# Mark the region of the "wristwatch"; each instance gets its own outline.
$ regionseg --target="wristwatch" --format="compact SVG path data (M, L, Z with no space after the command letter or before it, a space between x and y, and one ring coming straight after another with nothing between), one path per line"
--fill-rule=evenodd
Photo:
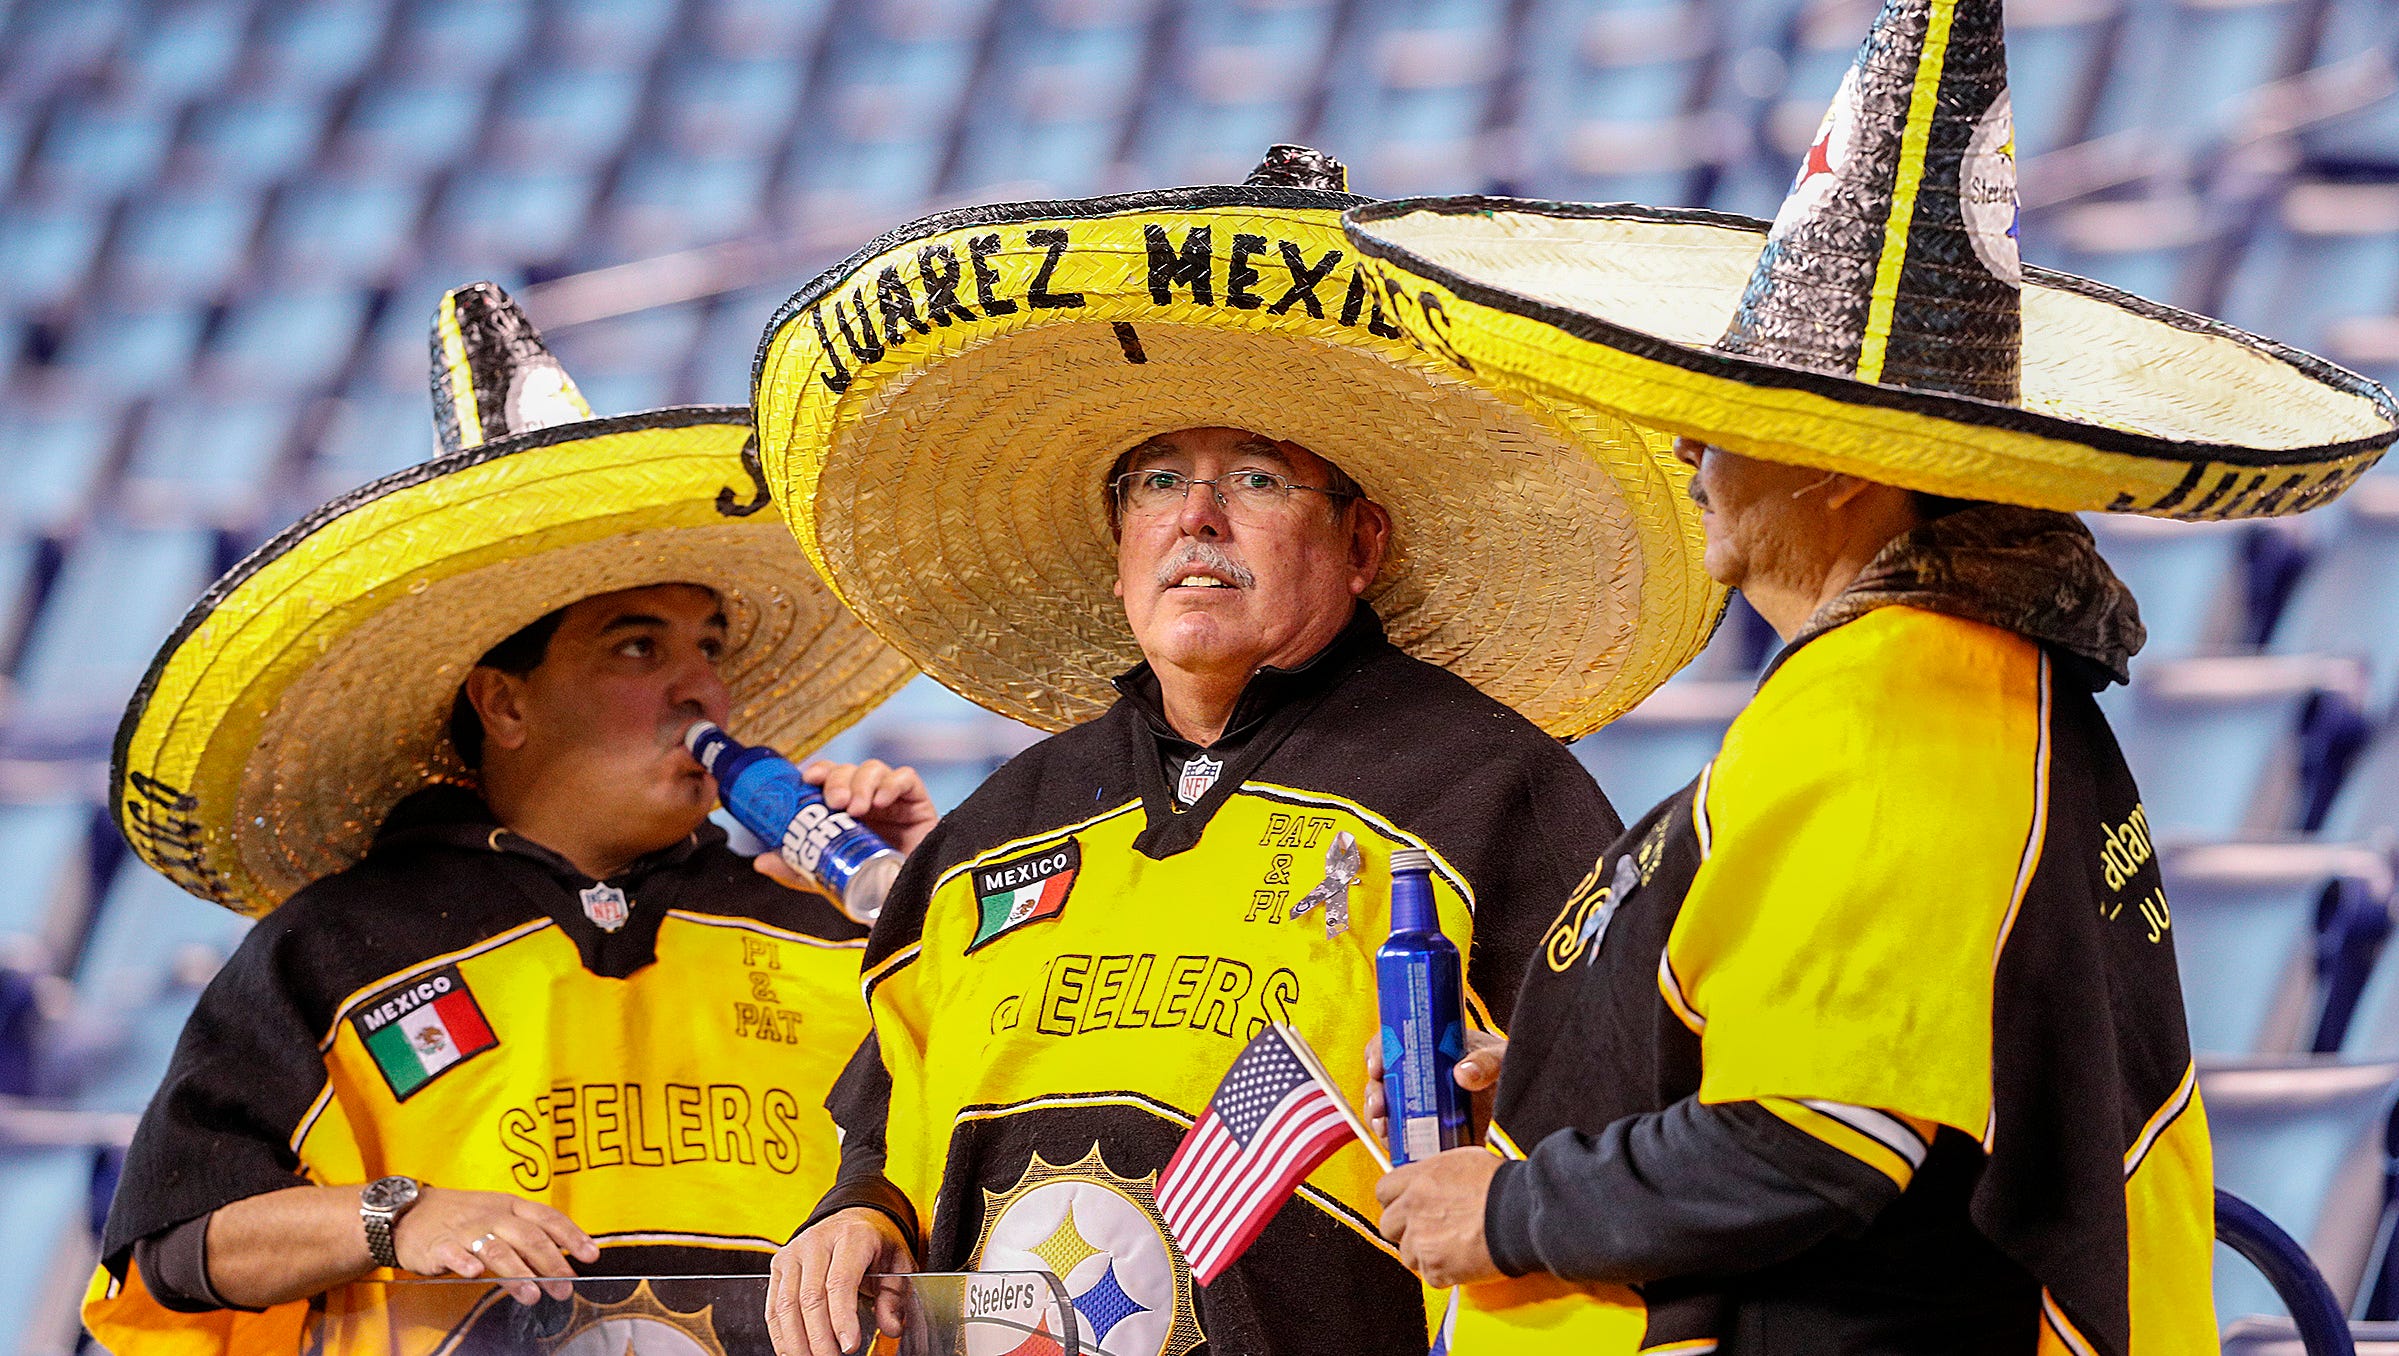
M379 1267L396 1268L400 1265L394 1242L394 1232L399 1219L419 1201L422 1188L418 1181L407 1176L391 1175L367 1184L360 1193L360 1213L370 1255Z

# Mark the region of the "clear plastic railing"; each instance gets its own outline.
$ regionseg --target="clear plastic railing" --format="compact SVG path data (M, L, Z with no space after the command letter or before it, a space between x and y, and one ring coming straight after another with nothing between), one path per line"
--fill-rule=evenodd
M515 1296L524 1283L430 1279L355 1283L330 1292L306 1347L309 1356L772 1356L764 1314L768 1278L750 1275L595 1278L540 1282L540 1295L528 1302ZM876 1336L865 1350L880 1356L1082 1356L1073 1309L1060 1282L1046 1272L969 1272L908 1275L903 1333L897 1340ZM873 1334L873 1318L862 1307L861 1330Z

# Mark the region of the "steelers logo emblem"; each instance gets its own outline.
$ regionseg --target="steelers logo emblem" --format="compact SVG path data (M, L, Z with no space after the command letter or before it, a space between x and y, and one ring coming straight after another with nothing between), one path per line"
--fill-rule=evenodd
M1070 1167L1053 1166L1036 1154L1019 1184L1003 1193L986 1192L983 1230L972 1264L984 1271L1041 1270L1060 1278L1070 1302L1082 1350L1102 1356L1182 1356L1203 1339L1192 1306L1192 1285L1187 1265L1169 1241L1153 1200L1155 1173L1133 1180L1111 1172L1097 1146Z

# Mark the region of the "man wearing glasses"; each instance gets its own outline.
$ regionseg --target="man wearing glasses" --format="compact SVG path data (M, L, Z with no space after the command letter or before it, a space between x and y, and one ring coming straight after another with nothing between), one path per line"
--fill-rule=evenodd
M1179 1356L1204 1338L1212 1351L1424 1350L1427 1332L1419 1285L1370 1235L1372 1166L1346 1149L1272 1222L1238 1265L1200 1292L1154 1220L1153 1177L1241 1044L1267 1021L1295 1023L1321 1050L1356 1051L1374 1022L1373 953L1382 940L1389 849L1427 841L1439 852L1443 922L1466 950L1475 1024L1496 1026L1545 927L1619 817L1560 742L1453 673L1400 651L1362 597L1383 567L1393 517L1342 470L1297 444L1234 428L1205 426L1152 436L1120 455L1100 486L1117 550L1116 592L1145 661L1117 678L1113 707L1018 757L940 825L894 893L868 955L868 983L916 1036L869 1042L829 1101L846 1134L841 1179L778 1258L770 1321L783 1356L855 1349L859 1287L867 1274L967 1267L1049 1270L1065 1279L1081 1320L1109 1351ZM893 1179L930 1144L947 1160L929 1219ZM949 1091L970 1070L1012 1082ZM959 1119L945 1113L961 1096L978 1109Z

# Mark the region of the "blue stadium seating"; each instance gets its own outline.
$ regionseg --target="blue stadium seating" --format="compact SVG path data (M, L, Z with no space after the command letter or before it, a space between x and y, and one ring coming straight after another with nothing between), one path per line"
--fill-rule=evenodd
M18 201L0 210L0 256L10 260L10 267L0 275L0 302L21 313L59 304L83 281L98 254L106 224L101 214L83 205L61 202L39 203Z
M266 258L280 276L368 285L382 280L397 263L414 238L427 193L423 184L410 180L334 179L319 179L297 185L278 196L268 222Z
M0 969L36 974L63 974L80 946L93 903L96 809L82 800L64 799L0 805L0 870L12 886L0 899Z
M328 111L322 98L295 94L273 99L244 99L215 103L194 116L184 143L179 171L215 183L239 183L263 186L297 173L315 156L324 138Z
M2368 477L2323 516L2314 555L2274 629L2271 646L2277 652L2352 655L2367 664L2368 684L2367 710L2378 713L2388 710L2399 691L2399 590L2389 586L2399 575L2399 482Z
M163 1073L182 1025L201 988L232 951L249 926L248 920L191 896L149 870L121 871L102 902L97 923L75 975L75 1013L62 1044L63 1059L77 1071L72 1104L85 1112L139 1112Z
M202 525L237 533L255 525L262 516L275 469L284 461L297 411L288 401L257 396L187 398L163 402L152 410L137 441L119 490L125 511L148 522Z
M2143 659L2176 658L2226 650L2236 642L2240 629L2241 538L2254 529L2244 524L2179 522L2126 515L2084 514L2109 566L2133 592L2149 639L2141 652Z
M2363 699L2363 673L2354 662L2325 657L2256 656L2136 662L2133 685L2108 689L2099 699L2141 788L2153 832L2161 839L2240 836L2290 827L2300 817L2297 735L2310 701L2321 693L2346 704Z
M357 169L404 173L442 168L462 161L480 128L485 100L483 86L459 89L436 80L380 83L363 93L340 129L333 149L336 159Z
M107 289L118 296L208 299L224 291L246 258L259 216L259 204L253 196L239 191L212 191L145 198L129 204L109 251L104 270Z
M0 1232L0 1327L26 1352L64 1353L73 1350L76 1322L74 1304L80 1297L80 1283L95 1255L88 1225L88 1200L92 1182L93 1152L88 1146L0 1147L0 1217L10 1220L10 1228Z
M2382 855L2358 849L2307 843L2232 843L2165 849L2161 860L2193 1048L2214 1055L2282 1054L2310 1048L2322 995L2315 981L2319 906L2327 889L2346 879L2366 885L2372 906L2388 917L2391 869ZM2353 1054L2399 1057L2399 1027L2386 1035L2348 1045ZM2382 1021L2379 1005L2365 1004L2359 1015Z
M1574 744L1576 756L1592 773L1624 821L1628 824L1689 782L1717 754L1725 730L1754 691L1751 681L1691 681L1668 684L1624 716Z
M2368 746L2340 788L2321 829L2322 836L2332 841L2367 842L2385 850L2399 849L2399 736L2388 723L2378 737Z
M0 442L8 448L10 494L0 501L0 519L32 532L65 534L92 508L114 451L122 419L118 410L104 405L79 404L62 409L19 408L0 416Z
M216 533L200 528L151 529L102 527L85 534L69 553L19 660L10 743L33 752L79 751L88 758L100 752L152 655L218 569Z
M357 395L343 400L334 406L312 467L311 502L325 502L369 481L416 464L433 454L434 436L428 393L412 390Z
M83 390L144 395L175 386L185 378L206 332L210 311L208 304L196 300L149 302L136 299L126 306L95 308L86 313L64 339L52 365L56 370L72 375Z
M379 0L364 0L360 3L296 5L266 14L252 49L260 84L282 94L327 97L362 72L380 49L388 19L387 6Z
M2346 1063L2296 1056L2202 1066L2200 1088L2214 1145L2217 1185L2248 1201L2305 1244L2344 1304L2356 1300L2370 1259L2382 1210L2383 1140L2394 1102L2399 1099L2399 1063ZM2219 1247L2215 1294L2220 1323L2246 1314L2281 1314L2281 1305L2262 1277Z

